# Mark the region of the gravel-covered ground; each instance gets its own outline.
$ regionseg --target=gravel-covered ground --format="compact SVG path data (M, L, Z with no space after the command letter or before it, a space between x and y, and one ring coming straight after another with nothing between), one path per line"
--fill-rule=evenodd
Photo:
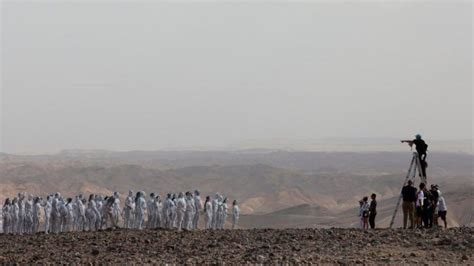
M293 229L277 230L269 229L247 230L231 230L180 232L163 230L145 230L141 231L120 229L97 232L67 233L52 235L43 234L18 236L0 235L0 263L117 263L255 263L388 263L392 264L411 263L473 264L474 243L473 228L453 228L446 231L438 230L419 230L415 231L391 230L362 231L355 229Z

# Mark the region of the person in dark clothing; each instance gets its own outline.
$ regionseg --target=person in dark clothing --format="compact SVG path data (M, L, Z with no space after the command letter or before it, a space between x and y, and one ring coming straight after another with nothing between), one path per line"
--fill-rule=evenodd
M371 229L375 229L375 218L377 213L376 209L377 205L376 198L376 194L372 194L371 197L371 201L369 209L369 224Z
M402 193L401 191L403 201L402 205L403 215L403 228L406 229L407 227L407 222L409 218L410 224L410 229L414 229L414 224L415 204L417 196L417 189L411 185L413 185L413 182L409 179L407 185L402 188Z
M404 140L400 141L403 143L407 143L412 147L414 143L415 144L421 166L421 173L423 177L426 177L426 172L427 164L426 159L428 146L420 134L417 134L414 140Z
M422 217L423 223L425 228L432 228L433 224L433 210L434 212L433 205L433 196L429 190L425 190L424 194L424 198L422 210Z

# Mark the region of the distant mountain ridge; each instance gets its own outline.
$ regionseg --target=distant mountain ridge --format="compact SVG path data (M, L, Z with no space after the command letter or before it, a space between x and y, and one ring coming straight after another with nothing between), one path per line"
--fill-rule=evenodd
M150 168L166 169L181 168L192 166L264 164L287 169L308 172L325 170L347 172L358 172L369 175L371 171L376 174L383 172L390 173L401 171L408 168L412 152L365 152L361 153L351 152L314 152L300 151L268 150L256 152L236 151L138 151L116 152L97 150L89 151L85 150L74 150L50 155L32 155L28 156L18 155L5 155L0 158L0 163L20 161L22 162L73 163L109 165L126 164L135 164ZM447 170L451 174L471 175L474 155L465 153L430 152L428 156L431 174L441 174L445 175ZM441 169L444 173L438 173Z
M243 214L241 224L250 227L308 227L357 226L357 202L362 196L377 193L380 205L379 222L386 225L406 174L411 153L323 153L274 151L242 153L236 152L98 152L90 153L70 153L42 156L26 156L6 155L0 157L0 201L21 191L42 195L59 191L69 197L78 193L92 193L109 194L117 190L123 195L130 189L151 192L165 193L200 189L203 195L219 192L232 199L239 200ZM432 182L440 184L448 205L452 225L468 224L472 213L474 181L472 171L473 156L466 154L435 153L430 155L429 175Z

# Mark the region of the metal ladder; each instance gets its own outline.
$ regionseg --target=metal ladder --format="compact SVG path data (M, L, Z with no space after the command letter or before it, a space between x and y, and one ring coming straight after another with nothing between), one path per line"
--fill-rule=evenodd
M422 174L421 167L421 163L417 152L414 152L413 155L408 171L406 178L402 186L402 190L407 183L411 176L411 180L413 181L415 180L417 171ZM389 228L392 228L399 208L402 198L401 192L399 197L392 217ZM421 178L421 182L425 183L425 185L427 185L426 180L426 176L421 175L420 180Z

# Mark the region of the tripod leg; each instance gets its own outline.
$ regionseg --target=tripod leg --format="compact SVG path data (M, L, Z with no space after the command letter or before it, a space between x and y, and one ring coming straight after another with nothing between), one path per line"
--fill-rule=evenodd
M416 186L415 183L416 175L417 173L417 169L419 169L418 165L417 161L418 162L417 158L415 157L418 155L414 155L414 165L415 163L413 170L412 181L414 186Z

